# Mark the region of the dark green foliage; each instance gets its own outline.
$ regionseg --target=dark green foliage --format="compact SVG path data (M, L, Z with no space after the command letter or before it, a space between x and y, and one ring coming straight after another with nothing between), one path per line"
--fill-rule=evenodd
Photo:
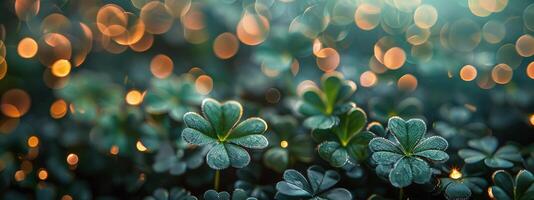
M189 192L182 188L176 187L175 187L168 190L161 188L155 189L152 195L153 196L145 197L144 200L197 200L197 198L196 197L191 195L190 192Z
M276 185L277 192L275 198L280 200L289 199L310 199L347 200L352 199L351 193L347 190L343 188L331 188L341 179L338 173L332 170L325 170L318 166L310 166L307 171L307 178L298 171L291 169L285 171L283 177L284 181L279 181Z
M480 176L481 174L480 172L471 174L464 168L460 169L462 170L454 169L445 171L449 176L445 178L440 178L440 189L444 194L447 199L468 199L474 194L480 194L484 192L488 184L486 180Z
M263 163L269 168L281 173L293 163L298 162L312 162L314 151L313 152L314 144L309 135L310 134L303 134L299 133L297 122L295 118L288 116L270 116L269 119L272 132L269 136L269 142L272 146L263 154Z
M376 169L378 174L388 174L388 178L392 185L400 188L408 186L413 182L421 184L429 181L432 175L429 163L436 162L445 162L449 158L448 154L444 152L447 148L448 144L446 140L438 136L424 137L426 130L426 124L421 119L412 119L405 121L398 117L391 117L388 123L388 129L394 137L393 140L380 137L372 139L369 144L371 151L373 151L372 156L373 161L377 163Z
M498 140L494 137L489 136L482 138L469 141L468 146L472 149L463 149L458 152L458 155L463 158L466 163L474 163L483 162L487 167L494 168L508 168L513 167L515 162L521 162L522 158L517 147L512 145L506 145L498 149Z
M256 200L256 198L250 197L248 196L244 190L240 189L235 189L231 194L225 191L221 192L218 192L214 190L209 190L204 193L204 200Z
M494 184L491 188L491 192L496 200L531 200L534 196L534 175L530 172L526 170L522 170L518 172L514 179L511 174L503 170L499 170L493 173L492 178Z

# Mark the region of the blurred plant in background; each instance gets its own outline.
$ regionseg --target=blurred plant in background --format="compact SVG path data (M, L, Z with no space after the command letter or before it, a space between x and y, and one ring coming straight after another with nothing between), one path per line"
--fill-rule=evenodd
M0 199L207 199L211 200L248 199L532 199L534 160L534 3L527 1L487 0L226 0L120 0L10 0L0 2Z

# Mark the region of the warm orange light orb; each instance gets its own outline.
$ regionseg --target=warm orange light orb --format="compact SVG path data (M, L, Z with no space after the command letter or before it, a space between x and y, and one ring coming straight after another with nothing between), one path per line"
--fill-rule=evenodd
M33 39L29 37L26 37L19 42L17 49L18 54L23 58L32 58L36 55L38 50L38 46L37 42Z

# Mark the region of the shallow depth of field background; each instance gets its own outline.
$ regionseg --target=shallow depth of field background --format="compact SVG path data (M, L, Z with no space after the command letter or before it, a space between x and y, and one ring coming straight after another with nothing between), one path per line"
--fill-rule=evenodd
M203 160L205 152L190 153L192 147L180 142L183 125L180 117L187 111L199 111L199 101L189 104L183 99L192 94L199 99L209 97L221 100L236 100L243 104L245 116L260 116L270 123L269 116L289 116L297 120L299 133L310 134L310 130L301 126L304 118L295 109L303 90L320 81L324 73L340 73L357 87L352 100L367 113L368 122L381 122L385 127L389 116L425 119L430 134L443 136L449 141L451 161L443 165L452 168L463 167L461 159L452 159L462 145L455 147L455 134L476 125L481 136L491 135L497 137L500 145L509 144L520 146L524 160L522 168L534 171L534 23L534 2L524 0L190 0L2 0L0 4L0 198L37 198L66 199L125 198L141 199L159 188L182 187L199 197L213 186L213 172L204 163L178 172L172 170L191 157ZM343 175L338 186L348 189L357 199L366 198L375 193L396 199L396 189L382 181L370 170L364 179L352 179ZM251 166L257 166L262 185L274 187L283 174L265 166L262 155L266 150L253 150ZM223 170L221 188L231 193L238 178L236 169ZM313 164L333 169L316 154L309 162L294 162L290 167L302 171ZM444 198L439 192L425 193L419 187L407 192L414 198ZM183 82L191 84L192 92L177 91ZM476 198L488 198L486 189ZM284 145L277 140L268 147ZM486 174L488 184L492 186L490 174ZM277 135L270 128L268 136ZM151 91L155 99L148 98Z

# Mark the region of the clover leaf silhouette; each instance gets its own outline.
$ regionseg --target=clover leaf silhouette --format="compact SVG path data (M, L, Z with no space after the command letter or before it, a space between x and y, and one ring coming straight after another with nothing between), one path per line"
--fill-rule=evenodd
M522 158L517 147L512 145L506 145L498 149L497 150L498 144L497 138L491 136L487 136L482 138L474 140L470 140L467 145L473 149L462 149L458 151L458 155L463 158L466 163L471 164L481 162L483 161L486 166L492 168L509 168L514 166L514 162L521 162Z
M372 159L377 165L377 173L387 173L389 180L393 186L400 188L406 187L413 182L421 184L428 182L430 180L432 173L429 165L429 161L438 162L445 162L449 157L445 151L448 147L448 143L444 138L437 136L433 136L426 138L424 136L426 132L426 125L424 121L420 119L411 119L406 121L399 117L391 117L388 122L388 128L392 133L393 137L389 140L385 138L379 137L375 138L370 141L369 146L372 152Z
M494 198L498 200L523 200L532 199L534 196L534 175L530 172L526 170L520 170L514 179L511 174L503 170L498 170L492 174L492 179L495 185L491 187L491 191L490 195L493 195Z
M308 168L307 173L307 179L298 171L291 169L286 170L283 175L284 181L281 181L276 184L277 193L274 198L280 200L291 199L320 199L343 200L353 199L351 193L347 190L343 188L337 188L331 189L340 179L339 174L333 170L325 170L319 166L315 165Z
M241 189L235 189L231 194L225 191L219 192L218 192L214 190L209 190L205 192L203 196L205 200L257 200L257 199L253 197L249 197L245 191Z
M182 135L183 139L190 144L199 145L211 145L206 157L206 162L212 169L219 170L230 167L241 168L247 166L250 161L250 156L244 148L258 149L262 149L268 146L268 140L263 134L267 129L267 124L263 119L255 117L249 118L239 123L242 115L242 105L236 101L228 101L221 104L217 101L213 99L208 98L203 100L201 108L203 116L193 112L186 113L183 118L187 127L183 130Z

